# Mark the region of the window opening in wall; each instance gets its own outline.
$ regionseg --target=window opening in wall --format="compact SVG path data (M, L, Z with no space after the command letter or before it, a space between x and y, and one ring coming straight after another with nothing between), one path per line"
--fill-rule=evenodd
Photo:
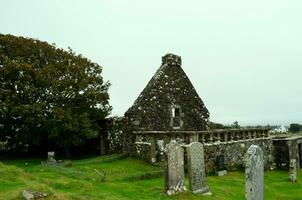
M174 110L175 114L174 118L175 117L180 117L180 109L179 108L175 108L175 112Z
M174 129L176 129L180 128L181 124L181 111L179 107L173 107L172 110L172 125Z

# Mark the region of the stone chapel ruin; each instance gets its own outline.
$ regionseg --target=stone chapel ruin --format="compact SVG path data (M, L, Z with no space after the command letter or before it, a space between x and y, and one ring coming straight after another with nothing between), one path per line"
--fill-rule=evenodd
M269 135L269 129L235 129L213 130L209 130L209 112L204 103L198 94L182 67L181 57L173 54L166 54L162 59L161 65L134 103L126 112L124 118L124 127L122 139L123 149L124 152L146 160L153 163L163 160L163 152L165 147L171 140L175 140L180 144L186 145L192 142L199 142L203 144L204 148L205 163L206 173L225 168L232 169L243 165L245 152L252 144L257 145L263 150L264 162L267 168L272 161L271 156L273 149L273 145L272 140Z

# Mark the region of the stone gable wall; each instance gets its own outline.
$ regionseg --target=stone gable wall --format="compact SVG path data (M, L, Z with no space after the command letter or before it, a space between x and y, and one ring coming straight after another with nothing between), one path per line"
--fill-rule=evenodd
M134 130L174 130L172 125L173 123L171 119L172 115L171 109L175 107L180 109L180 122L181 126L177 130L206 130L208 125L209 113L203 102L181 66L181 58L178 56L170 54L163 57L163 63L134 103L125 114L125 119L129 121L134 126Z

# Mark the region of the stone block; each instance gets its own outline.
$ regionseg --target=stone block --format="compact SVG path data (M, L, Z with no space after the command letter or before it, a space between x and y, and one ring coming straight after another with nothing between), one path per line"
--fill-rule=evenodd
M228 173L227 172L226 170L222 170L220 171L216 171L217 176L224 176Z

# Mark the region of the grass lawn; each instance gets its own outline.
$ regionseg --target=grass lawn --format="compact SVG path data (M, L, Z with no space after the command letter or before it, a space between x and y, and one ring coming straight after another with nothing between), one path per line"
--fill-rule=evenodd
M83 200L96 199L108 199L112 200L127 199L201 199L229 200L244 199L244 172L230 172L225 176L221 177L213 176L208 176L206 181L214 195L206 198L186 192L172 196L166 196L163 192L164 181L163 176L163 171L161 166L151 166L141 161L136 160L132 158L126 158L120 155L109 155L86 159L76 160L72 162L72 166L51 167L47 166L42 167L39 159L24 159L4 161L0 162L0 200L21 199L21 192L25 189L30 189L50 193L48 199L64 200L67 199ZM298 182L294 183L289 182L288 173L284 171L267 171L265 174L265 199L284 200L302 200L302 172L298 173ZM102 177L98 172L106 174L106 179L102 182ZM186 183L188 189L188 180Z

